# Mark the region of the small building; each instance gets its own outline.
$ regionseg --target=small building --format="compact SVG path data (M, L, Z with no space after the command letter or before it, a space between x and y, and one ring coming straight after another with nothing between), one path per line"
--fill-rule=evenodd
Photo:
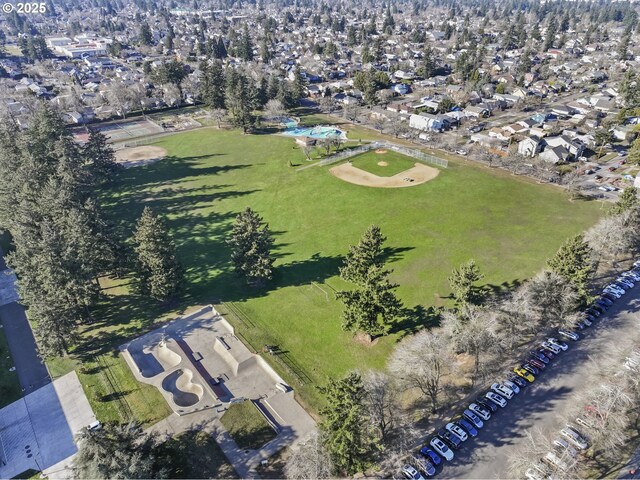
M542 148L542 144L541 140L536 137L528 137L518 143L518 154L528 157L534 157L540 152Z

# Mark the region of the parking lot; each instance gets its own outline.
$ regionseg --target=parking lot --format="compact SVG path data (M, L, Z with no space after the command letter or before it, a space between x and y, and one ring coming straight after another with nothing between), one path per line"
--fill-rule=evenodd
M467 441L461 449L455 452L455 459L447 463L437 477L442 478L509 478L508 463L510 451L524 442L526 431L535 427L545 433L557 432L565 423L561 416L584 385L585 376L588 372L588 361L606 358L618 339L637 334L638 313L640 306L640 286L636 286L620 299L588 329L583 331L585 337L577 342L569 342L569 350L553 360L536 381L513 399L506 408L496 412L479 433L477 438Z

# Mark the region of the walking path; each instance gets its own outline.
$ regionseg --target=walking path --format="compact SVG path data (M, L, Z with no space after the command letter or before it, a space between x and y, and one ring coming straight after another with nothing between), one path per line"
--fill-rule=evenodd
M39 355L31 327L27 319L24 307L17 302L19 298L15 284L15 275L12 270L7 267L0 250L0 291L0 319L23 392L26 395L51 382L51 378L45 364Z

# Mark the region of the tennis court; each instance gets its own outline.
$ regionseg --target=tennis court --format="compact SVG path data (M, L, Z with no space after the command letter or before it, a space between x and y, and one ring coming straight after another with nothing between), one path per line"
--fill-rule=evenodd
M164 132L164 130L161 126L146 118L138 118L130 120L121 120L91 125L88 128L96 129L106 135L110 142L117 142L151 135ZM88 134L84 128L75 130L74 135L77 141L82 142L88 140Z

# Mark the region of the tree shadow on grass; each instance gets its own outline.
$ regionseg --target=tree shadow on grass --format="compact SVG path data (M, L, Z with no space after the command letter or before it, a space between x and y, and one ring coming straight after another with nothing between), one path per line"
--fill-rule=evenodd
M401 319L393 324L388 332L391 334L400 334L398 340L399 341L406 336L413 334L425 328L432 328L439 325L440 315L440 309L434 306L430 306L426 308L422 305L416 305L412 308L405 308Z

